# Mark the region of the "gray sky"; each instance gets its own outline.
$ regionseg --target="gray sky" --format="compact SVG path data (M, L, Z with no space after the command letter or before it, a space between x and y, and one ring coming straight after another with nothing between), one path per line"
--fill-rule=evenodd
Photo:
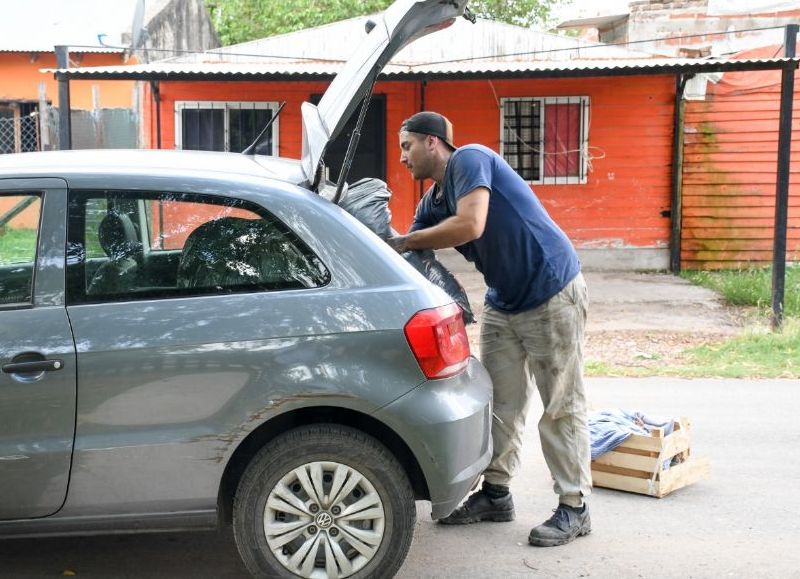
M589 17L599 15L605 15L623 13L628 12L628 0L573 0L572 2L555 11L559 15L558 20L564 20L582 17Z

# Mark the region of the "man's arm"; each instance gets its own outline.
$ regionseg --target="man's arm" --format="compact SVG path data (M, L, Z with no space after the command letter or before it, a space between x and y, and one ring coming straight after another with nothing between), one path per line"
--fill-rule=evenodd
M490 192L486 187L477 187L459 199L456 208L456 214L431 227L410 232L406 235L394 237L388 240L389 244L398 252L420 249L438 249L455 247L479 238L483 233L485 226L488 212Z

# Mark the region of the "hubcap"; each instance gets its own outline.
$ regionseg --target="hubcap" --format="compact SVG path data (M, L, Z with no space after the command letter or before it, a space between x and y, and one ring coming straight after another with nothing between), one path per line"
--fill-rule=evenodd
M313 462L301 466L287 473L270 492L264 512L264 530L268 546L274 555L287 570L302 577L317 578L344 578L358 572L374 558L384 537L385 513L380 496L367 478L351 467L336 462Z
M333 517L326 512L322 512L317 515L315 520L316 520L318 526L323 529L327 529L332 525L333 521Z

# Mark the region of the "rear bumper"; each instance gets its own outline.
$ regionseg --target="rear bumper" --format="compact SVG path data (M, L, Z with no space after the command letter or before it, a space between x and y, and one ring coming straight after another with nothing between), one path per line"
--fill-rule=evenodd
M426 480L432 506L432 517L437 520L451 513L469 491L490 461L492 453L491 424L492 384L487 372L476 358L472 358L466 370L459 375L446 379L426 382L379 411L375 416L391 427L402 437L414 454Z

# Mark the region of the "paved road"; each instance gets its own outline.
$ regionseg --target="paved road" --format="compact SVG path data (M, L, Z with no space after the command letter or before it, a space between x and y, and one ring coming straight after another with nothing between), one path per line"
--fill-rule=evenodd
M800 385L791 381L760 381L592 378L587 382L594 407L623 407L657 414L690 416L694 430L693 454L710 458L713 477L660 499L598 489L591 499L594 533L566 547L547 549L530 548L525 541L529 528L545 517L554 505L549 476L541 461L535 424L541 406L533 406L526 442L523 471L513 485L518 518L514 523L476 525L459 528L437 526L430 519L426 503L418 503L418 526L414 544L400 579L465 577L488 578L542 577L619 579L636 578L800 578L800 495L795 488L800 477L800 429L797 425L797 396ZM247 576L227 536L213 533L0 541L0 578L61 577L67 570L84 579L151 578L238 578Z

